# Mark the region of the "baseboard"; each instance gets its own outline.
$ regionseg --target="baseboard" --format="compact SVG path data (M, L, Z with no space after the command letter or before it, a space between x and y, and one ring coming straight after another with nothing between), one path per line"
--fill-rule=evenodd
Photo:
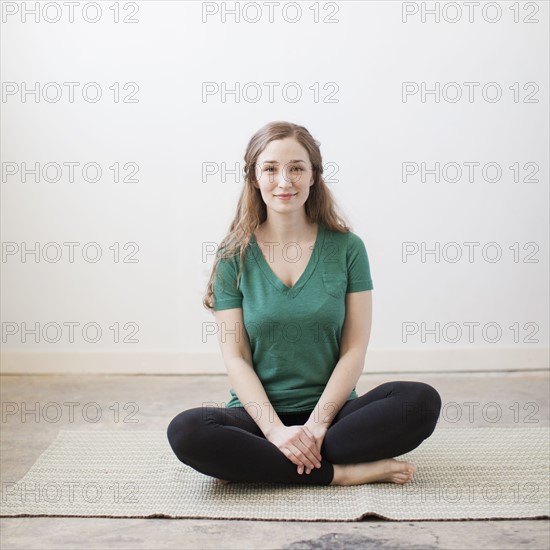
M224 363L220 353L157 352L1 352L0 357L0 374L143 374L152 375L175 374L226 374ZM368 349L364 373L405 372L454 372L548 370L550 363L550 348L524 348L440 348L400 350L392 349Z

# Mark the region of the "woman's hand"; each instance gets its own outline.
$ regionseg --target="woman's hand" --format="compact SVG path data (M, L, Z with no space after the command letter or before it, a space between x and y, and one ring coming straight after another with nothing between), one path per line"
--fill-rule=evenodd
M310 473L314 467L321 468L321 463L320 446L317 445L317 439L307 426L293 425L291 426L281 426L273 429L265 436L269 441L278 447L281 452L292 462L297 465L299 474L302 474L306 468L306 473Z
M312 422L308 420L303 427L311 433L314 440L315 440L316 446L320 457L321 455L321 449L323 442L325 436L329 428L325 425ZM311 472L306 469L306 474Z

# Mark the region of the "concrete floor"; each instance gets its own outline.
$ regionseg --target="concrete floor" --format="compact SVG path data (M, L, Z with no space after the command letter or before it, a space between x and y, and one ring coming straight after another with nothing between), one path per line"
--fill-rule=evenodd
M155 549L167 548L212 549L230 548L241 549L337 549L350 548L389 549L510 549L515 548L550 549L550 525L548 520L484 521L390 522L370 518L360 522L291 522L226 520L160 519L66 518L32 517L28 518L0 518L0 548L5 549L71 549L75 548L98 549L110 548ZM182 410L200 405L207 401L222 405L229 397L227 376L82 376L52 375L48 376L1 376L2 413L15 412L2 418L0 449L2 482L18 481L53 440L60 428L77 427L93 429L165 429L172 418ZM443 406L439 426L449 428L455 426L549 426L549 408L550 380L546 371L503 373L397 374L362 376L356 389L360 395L378 384L391 380L416 380L432 384L442 394ZM85 405L92 402L99 403L102 418L92 423L94 408ZM54 418L55 408L47 403L58 403L62 412L58 421L48 422L45 417ZM76 402L74 420L63 402ZM33 413L21 414L34 408L38 411L38 419Z

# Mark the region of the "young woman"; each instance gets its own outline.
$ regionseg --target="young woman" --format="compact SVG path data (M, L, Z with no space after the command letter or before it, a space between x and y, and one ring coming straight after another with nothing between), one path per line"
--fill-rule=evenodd
M354 389L362 372L371 330L373 284L365 244L342 220L325 181L319 144L303 126L285 122L273 122L264 126L251 138L245 154L244 183L230 231L219 247L203 304L215 314L221 351L231 384L231 399L225 407L205 406L185 410L171 420L166 434L177 459L198 471L227 483L233 481L352 485L374 482L407 483L417 470L412 464L392 458L411 451L434 432L442 401L436 389L424 383L409 381L387 382L359 396Z

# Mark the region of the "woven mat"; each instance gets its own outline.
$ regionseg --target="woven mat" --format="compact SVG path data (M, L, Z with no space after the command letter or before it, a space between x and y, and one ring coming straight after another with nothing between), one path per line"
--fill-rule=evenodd
M400 457L418 466L414 481L404 485L381 483L342 487L268 483L234 483L223 486L213 478L199 473L178 460L170 448L165 431L116 431L60 430L57 437L20 481L2 483L1 516L155 517L303 521L356 521L371 515L393 520L431 520L549 518L549 432L547 428L457 428L439 428L415 450Z

